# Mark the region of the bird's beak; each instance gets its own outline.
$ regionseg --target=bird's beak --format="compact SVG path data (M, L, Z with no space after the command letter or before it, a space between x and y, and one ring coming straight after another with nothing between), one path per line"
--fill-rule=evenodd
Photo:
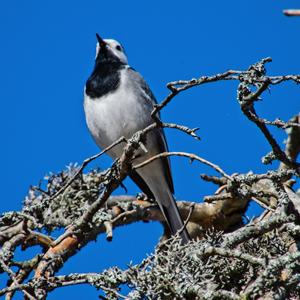
M106 43L98 34L99 33L96 33L96 37L98 41L100 48L104 48L107 44Z

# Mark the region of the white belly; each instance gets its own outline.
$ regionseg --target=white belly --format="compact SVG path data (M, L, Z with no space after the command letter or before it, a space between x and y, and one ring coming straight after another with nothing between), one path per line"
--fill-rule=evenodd
M92 99L85 94L84 107L87 125L94 139L100 148L106 148L121 137L130 138L136 132L144 128L153 122L151 118L151 112L152 108L143 101L143 99L136 99L136 94L133 88L130 88L130 84L124 80L124 78L121 74L121 80L119 88L114 92L108 94L98 99ZM115 158L121 155L124 144L114 148L109 154Z

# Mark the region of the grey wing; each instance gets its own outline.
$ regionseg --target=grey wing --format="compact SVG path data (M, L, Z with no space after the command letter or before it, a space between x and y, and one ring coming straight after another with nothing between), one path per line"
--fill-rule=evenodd
M169 156L161 159L164 166L164 170L165 176L167 180L171 193L174 193L174 186L171 172L171 168ZM165 136L163 129L159 129L158 139L159 152L161 153L163 152L167 152L169 151Z
M153 105L157 103L156 99L147 83L140 74L133 69L129 67L128 73L134 83L135 87L137 91L149 106L151 106L151 110L155 107ZM171 192L174 193L174 187L171 172L171 168L169 156L161 159L163 166L164 174L166 178ZM159 153L168 152L168 147L164 131L162 128L156 130L157 134L156 133L157 139L157 144ZM134 176L131 175L132 179L137 183L138 179L134 180ZM142 190L144 189L139 186ZM160 114L159 117L160 119Z
M156 99L147 83L139 73L132 68L130 66L127 70L127 71L132 83L134 84L134 88L136 89L137 93L141 94L141 95L148 104L152 107L157 103Z
M145 181L144 180L135 170L132 170L129 175L130 177L134 182L147 197L151 199L155 199L153 194L152 192Z

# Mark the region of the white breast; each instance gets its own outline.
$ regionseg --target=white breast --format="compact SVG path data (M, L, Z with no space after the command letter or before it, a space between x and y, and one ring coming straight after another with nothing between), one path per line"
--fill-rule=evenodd
M126 138L130 138L135 132L144 128L152 123L151 114L151 108L145 104L145 100L139 98L135 88L134 87L126 76L126 69L121 71L121 79L120 84L117 90L98 99L92 99L87 95L85 93L84 102L84 108L86 117L86 121L91 134L98 145L102 149L108 146L123 136ZM117 157L121 154L123 146L113 148L115 149L109 153L113 158Z

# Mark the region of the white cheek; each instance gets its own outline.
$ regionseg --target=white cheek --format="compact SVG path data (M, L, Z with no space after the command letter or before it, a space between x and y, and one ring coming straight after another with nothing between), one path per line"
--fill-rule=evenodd
M120 53L120 60L126 64L128 63L127 58L124 54L125 53Z
M127 64L127 58L124 53L115 49L112 49L112 51L116 57L117 56L120 60L121 62Z

